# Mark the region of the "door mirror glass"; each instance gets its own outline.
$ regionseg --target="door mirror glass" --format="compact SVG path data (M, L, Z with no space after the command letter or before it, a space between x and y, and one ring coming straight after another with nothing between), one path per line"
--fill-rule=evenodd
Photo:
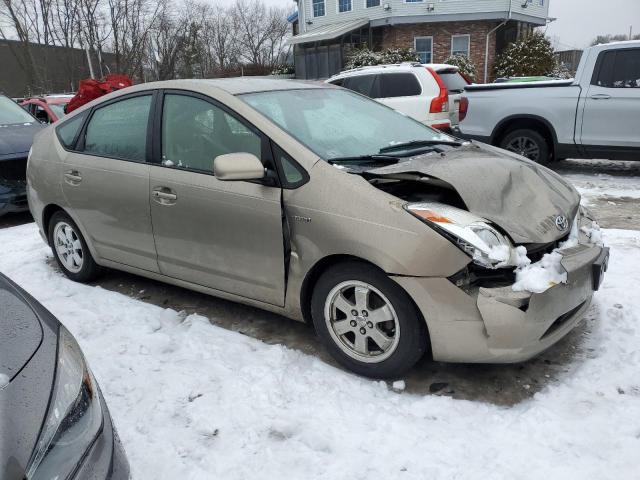
M265 169L261 161L254 154L242 152L243 153L230 153L217 156L214 160L214 173L217 179L226 181L239 180L256 180L264 178L265 174Z

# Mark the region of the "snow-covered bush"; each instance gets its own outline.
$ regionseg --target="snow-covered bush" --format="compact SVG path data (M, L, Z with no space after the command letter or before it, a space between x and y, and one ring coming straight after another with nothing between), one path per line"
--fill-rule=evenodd
M557 60L556 65L553 70L549 75L549 76L560 79L569 79L574 77L574 73L569 70L563 63Z
M452 65L457 66L462 74L475 81L477 77L477 67L471 60L468 56L464 55L457 54L451 56L444 61L444 63Z
M282 65L275 66L271 72L271 75L286 75L293 74L295 73L295 69L293 65L282 64Z
M537 76L550 75L554 70L557 64L553 48L549 40L541 32L534 32L534 33L518 41L511 43L496 59L494 70L495 77L508 77Z
M347 61L344 69L351 69L366 66L371 66L385 64L393 64L408 61L419 61L419 57L412 49L397 48L389 49L379 52L375 52L366 47L353 49L347 56Z

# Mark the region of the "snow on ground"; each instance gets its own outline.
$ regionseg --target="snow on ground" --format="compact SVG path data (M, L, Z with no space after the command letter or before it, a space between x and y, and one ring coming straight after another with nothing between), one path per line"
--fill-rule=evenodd
M610 271L588 314L597 321L585 341L594 354L576 361L567 373L528 400L509 408L439 396L420 396L403 392L402 388L360 378L324 364L318 359L278 345L269 345L210 324L206 318L157 307L102 288L76 284L64 278L50 262L50 253L32 224L0 230L0 270L15 280L53 312L76 336L101 386L130 459L134 479L372 479L376 478L403 479L637 479L640 444L640 299L636 291L640 281L640 231L605 230L605 240L612 249Z

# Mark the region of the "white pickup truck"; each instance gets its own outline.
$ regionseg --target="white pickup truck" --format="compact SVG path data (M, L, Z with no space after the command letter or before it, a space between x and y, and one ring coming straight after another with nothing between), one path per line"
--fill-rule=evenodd
M629 41L594 46L585 50L574 80L526 83L470 85L465 88L465 95L469 103L465 118L460 123L461 137L492 144L517 153L540 163L567 158L599 158L629 160L640 160L640 41Z

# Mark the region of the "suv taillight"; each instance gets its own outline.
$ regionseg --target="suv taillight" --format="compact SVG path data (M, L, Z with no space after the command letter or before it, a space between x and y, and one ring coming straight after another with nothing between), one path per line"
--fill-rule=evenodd
M462 122L466 117L468 110L469 105L469 101L468 98L463 96L460 100L459 107L459 122Z
M432 75L436 81L439 87L439 95L433 99L431 103L429 113L440 113L449 111L449 99L448 90L444 82L440 76L430 67L426 67L427 69Z

